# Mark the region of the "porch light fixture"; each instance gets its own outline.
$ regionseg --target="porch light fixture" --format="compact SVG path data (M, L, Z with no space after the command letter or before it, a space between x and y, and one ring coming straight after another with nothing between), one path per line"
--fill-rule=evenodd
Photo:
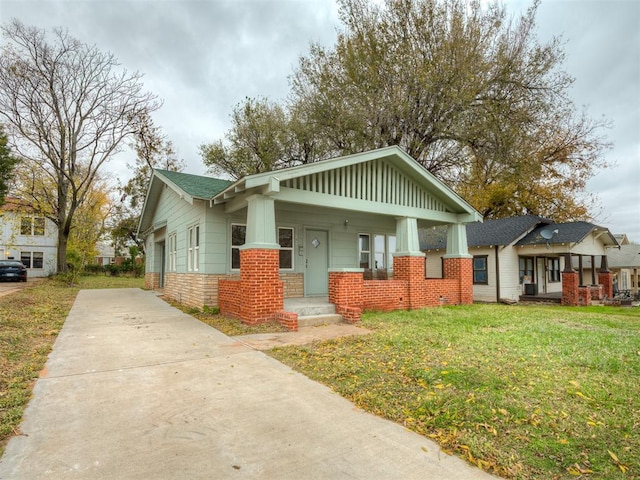
M349 221L350 220L346 219L344 221L344 226L347 227L348 227Z

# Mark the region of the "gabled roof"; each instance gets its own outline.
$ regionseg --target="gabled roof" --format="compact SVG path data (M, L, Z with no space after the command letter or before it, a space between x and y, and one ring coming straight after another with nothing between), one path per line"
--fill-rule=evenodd
M499 219L487 220L482 223L477 222L466 224L467 238L468 247L485 246L503 246L512 244L530 232L539 225L543 226L552 223L552 221L535 215L524 215ZM425 250L442 249L446 248L447 236L446 227L434 227L436 228L420 231L420 236L421 250Z
M228 187L232 182L228 180L219 179L215 178L159 169L155 169L154 172L168 181L190 196L194 198L204 199L208 200Z
M246 207L246 199L253 193L271 195L274 199L285 202L312 205L317 205L362 212L374 212L384 215L413 217L438 224L458 222L465 223L482 220L480 214L463 199L419 164L400 147L392 146L284 169L250 175L237 181L214 197L214 204L225 204L226 211L231 212Z
M232 183L231 181L179 172L158 169L154 169L150 184L147 193L140 220L138 227L138 235L152 227L153 209L149 207L157 204L164 186L171 188L176 194L189 203L193 205L194 199L209 200L218 193L222 191Z
M608 261L608 266L611 268L640 268L640 245L636 244L622 244L619 249L612 249L607 253Z
M533 215L525 215L485 221L481 223L475 222L466 225L468 247L518 245L516 246L555 244L582 242L587 236L594 232L604 235L603 244L611 246L617 246L616 238L607 229L584 221L557 223L545 218ZM446 249L446 228L436 227L432 229L420 231L420 250ZM540 233L545 230L551 233L551 238L547 239Z
M604 235L603 244L611 246L617 246L618 244L614 236L610 233L608 229L583 221L575 221L577 222L551 223L536 227L533 231L516 243L517 246L532 245L552 244L573 243L577 243L581 242L589 235L593 232L599 232ZM541 233L544 230L551 232L552 236L549 240L545 239Z

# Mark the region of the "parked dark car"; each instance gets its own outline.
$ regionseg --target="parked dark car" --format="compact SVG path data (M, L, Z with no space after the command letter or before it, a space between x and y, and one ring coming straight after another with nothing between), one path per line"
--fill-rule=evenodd
M27 269L24 264L20 261L16 260L8 260L0 259L0 281L18 281L27 282Z

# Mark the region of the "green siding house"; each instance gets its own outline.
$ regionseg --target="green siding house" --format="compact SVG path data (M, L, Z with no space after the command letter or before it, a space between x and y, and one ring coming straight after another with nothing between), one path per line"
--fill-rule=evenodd
M235 182L162 170L154 170L138 229L146 249L146 284L148 288L164 289L165 295L181 303L197 307L220 306L222 312L252 323L274 319L283 309L283 298L318 296L327 298L343 312L357 312L363 308L416 308L441 303L469 303L471 296L471 260L467 248L465 224L482 220L474 209L398 147L380 149L281 170L247 176ZM451 260L451 273L438 284L429 284L426 278L424 254L420 250L418 229L443 225L447 227L446 258Z

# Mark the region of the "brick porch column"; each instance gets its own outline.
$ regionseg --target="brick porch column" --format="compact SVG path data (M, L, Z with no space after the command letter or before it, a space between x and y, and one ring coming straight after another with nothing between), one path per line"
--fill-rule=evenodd
M279 278L279 249L267 249L249 248L240 250L240 263L241 267L240 276L240 286L242 293L240 315L243 322L251 325L274 320L276 313L284 308L283 284Z
M579 295L578 291L579 283L578 273L572 268L571 259L571 254L565 254L565 267L562 273L562 305L577 306L579 301Z
M408 294L409 298L405 302L409 309L418 309L426 306L426 285L425 258L424 254L408 255L396 254L393 259L394 271L394 279L407 281L408 287Z
M473 304L473 259L469 257L451 257L449 258L445 256L443 259L443 263L444 273L443 277L449 279L454 279L458 282L459 290L459 304Z
M455 279L458 286L458 300L459 304L473 304L473 258L468 252L468 247L466 229L466 224L455 223L457 224L450 224L447 229L447 253L443 259L444 278L449 279Z
M608 298L613 298L613 274L608 268L608 263L607 256L603 255L601 259L601 266L598 275L598 283L603 286L603 295Z
M247 197L247 216L246 243L240 249L240 270L242 301L240 310L242 322L253 324L274 320L277 312L283 309L284 301L284 291L283 284L279 278L279 251L280 247L276 240L275 209L275 202L273 198L265 195L255 194Z

